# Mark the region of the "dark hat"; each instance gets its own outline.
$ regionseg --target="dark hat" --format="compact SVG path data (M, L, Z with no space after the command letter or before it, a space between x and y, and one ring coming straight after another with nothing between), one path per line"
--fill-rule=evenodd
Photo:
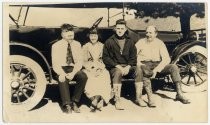
M126 21L124 19L120 19L116 21L116 26L118 24L122 24L126 25Z
M89 34L97 34L97 29L95 28L91 30L90 30Z

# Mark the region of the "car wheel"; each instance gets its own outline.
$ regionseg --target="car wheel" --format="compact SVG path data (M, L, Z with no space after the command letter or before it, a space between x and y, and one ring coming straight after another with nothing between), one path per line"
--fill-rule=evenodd
M10 65L10 75L11 75L10 79L10 83L11 93L10 92L11 105L10 105L14 112L15 111L26 111L31 109L37 105L43 97L46 89L46 85L47 83L44 72L37 62L27 57L19 55L11 55Z
M198 92L207 90L207 49L203 47L199 46L195 46L191 48L179 55L178 58L173 62L179 67L180 71L180 75L182 80L182 88L183 92Z

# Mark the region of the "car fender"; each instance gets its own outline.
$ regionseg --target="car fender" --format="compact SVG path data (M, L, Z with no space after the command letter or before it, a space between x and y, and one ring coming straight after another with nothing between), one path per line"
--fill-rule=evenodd
M51 67L48 62L44 55L37 49L33 47L30 45L18 42L12 41L10 43L10 54L13 55L21 55L26 56L33 59L34 60L41 66L45 73L46 77L49 82L52 80L52 74ZM47 76L48 75L50 76Z
M172 59L171 63L175 63L174 62L178 57L179 55L186 51L191 49L192 48L196 48L194 47L201 48L199 47L206 48L206 43L205 42L197 41L192 42L188 41L189 42L186 42L176 47L172 53L171 61ZM193 49L194 52L196 49Z

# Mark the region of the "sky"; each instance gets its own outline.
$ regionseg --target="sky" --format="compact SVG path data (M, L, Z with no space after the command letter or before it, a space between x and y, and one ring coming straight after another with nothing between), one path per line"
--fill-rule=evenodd
M63 23L68 23L72 24L76 26L86 27L90 27L98 18L103 17L103 19L99 26L103 27L107 27L108 25L107 21L108 19L108 9L106 8L88 9L84 9L58 8L42 8L32 7L34 8L30 8L29 11L26 24L30 25L39 26L59 26ZM116 15L117 14L123 11L121 10L123 9L116 9L112 8L114 9L110 9L110 17L113 16L115 17L110 18L110 25L114 25L115 21L120 18L122 18L122 14ZM17 19L19 10L19 7L13 7L11 8L10 9L10 14L13 16ZM134 15L126 15L126 20L133 19L134 17ZM22 11L22 12L26 11L26 9L25 7Z

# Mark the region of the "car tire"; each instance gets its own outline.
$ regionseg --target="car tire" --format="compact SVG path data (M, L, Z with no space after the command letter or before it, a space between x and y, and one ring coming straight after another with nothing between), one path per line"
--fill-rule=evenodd
M10 110L13 111L27 111L31 109L37 105L43 97L45 93L47 81L44 72L38 63L31 59L31 58L20 55L11 55L10 58L10 76L11 74L10 81L10 88L11 90L9 96L10 94Z
M185 92L197 92L206 91L207 89L207 49L201 46L193 46L178 56L174 62L179 68L180 69L180 73L182 80L182 91Z

